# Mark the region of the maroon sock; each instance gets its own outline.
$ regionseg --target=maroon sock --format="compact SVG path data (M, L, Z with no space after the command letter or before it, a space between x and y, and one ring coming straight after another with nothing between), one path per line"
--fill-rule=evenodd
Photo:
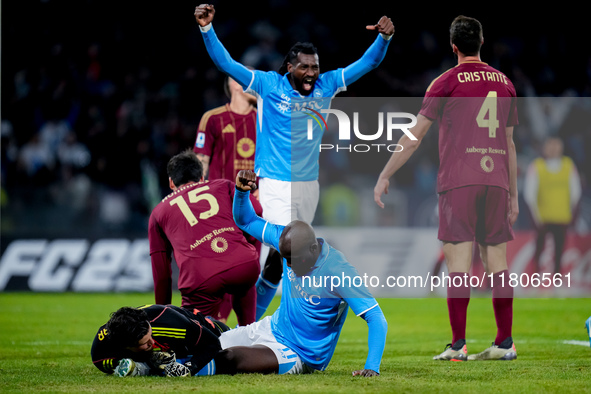
M467 309L470 298L470 288L467 278L467 274L455 272L449 274L450 280L447 289L447 301L449 317L452 333L452 344L455 344L458 340L466 338L466 331Z
M509 270L503 270L493 275L492 288L492 300L496 323L497 325L497 335L495 339L495 345L500 345L502 341L512 336L513 306L513 300L514 290L509 284Z

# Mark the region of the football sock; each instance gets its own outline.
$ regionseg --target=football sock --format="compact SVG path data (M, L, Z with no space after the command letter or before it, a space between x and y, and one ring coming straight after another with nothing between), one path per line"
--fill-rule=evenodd
M215 360L212 359L208 364L204 366L201 370L194 374L194 376L202 376L215 375L216 369L216 365Z
M514 291L509 282L509 270L504 270L493 274L492 280L492 300L494 313L497 326L497 335L494 343L498 346L506 339L512 336L513 306L513 299Z
M447 288L447 301L449 317L452 333L452 344L454 344L461 339L465 339L466 332L467 309L470 299L470 289L468 280L464 278L465 273L455 272L456 273L449 273L450 281ZM455 277L460 277L454 282Z
M256 306L256 322L264 315L276 292L279 284L273 284L266 280L260 275L255 285L257 293Z

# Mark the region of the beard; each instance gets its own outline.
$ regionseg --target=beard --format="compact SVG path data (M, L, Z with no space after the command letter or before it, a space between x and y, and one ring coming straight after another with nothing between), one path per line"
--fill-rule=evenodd
M303 263L299 263L295 265L292 264L291 268L295 275L299 277L303 276L311 272L312 268L314 264Z

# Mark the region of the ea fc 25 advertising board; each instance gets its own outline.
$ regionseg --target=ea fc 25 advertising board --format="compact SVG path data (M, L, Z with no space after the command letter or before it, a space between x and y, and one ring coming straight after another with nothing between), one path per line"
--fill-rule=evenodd
M153 290L153 284L148 239L17 239L6 241L0 262L0 291L72 292L121 292L132 291L149 292ZM445 296L448 277L436 229L372 228L338 228L319 227L317 233L342 252L358 271L359 278L329 278L321 285L335 285L337 281L349 280L367 287L376 297L412 297ZM554 271L553 243L549 241L541 255L538 272L534 271L533 260L535 241L533 232L517 232L515 240L508 243L507 250L511 286L515 287L515 295L527 297L591 297L591 235L568 234L559 274ZM487 292L488 276L476 251L472 268L466 279L476 295Z

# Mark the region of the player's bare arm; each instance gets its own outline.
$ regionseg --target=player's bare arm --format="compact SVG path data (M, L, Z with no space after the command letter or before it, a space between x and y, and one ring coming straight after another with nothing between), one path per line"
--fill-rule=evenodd
M237 175L236 180L236 187L243 191L254 191L257 187L255 181L256 181L256 177L255 173L251 170L240 170Z
M203 167L203 176L207 178L209 166L210 160L210 156L202 154L203 153L196 153L197 158L199 159Z
M370 25L366 26L366 29L370 30L374 30L378 32L379 33L389 36L393 35L395 30L392 20L386 16L382 16L378 22L378 23L374 25Z
M519 212L518 198L517 179L517 167L516 150L515 145L513 139L513 127L506 127L506 134L508 149L509 171L509 184L510 206L509 217L511 225L513 225L517 219Z
M194 13L196 20L201 27L204 27L211 23L214 17L215 11L214 6L210 4L202 4L197 6Z
M374 200L379 207L384 208L384 204L381 200L382 194L388 194L389 180L408 160L417 149L419 146L423 138L431 126L434 121L420 114L417 117L417 124L409 130L418 140L412 140L405 134L399 139L398 144L402 146L402 151L394 152L380 174L374 190Z

